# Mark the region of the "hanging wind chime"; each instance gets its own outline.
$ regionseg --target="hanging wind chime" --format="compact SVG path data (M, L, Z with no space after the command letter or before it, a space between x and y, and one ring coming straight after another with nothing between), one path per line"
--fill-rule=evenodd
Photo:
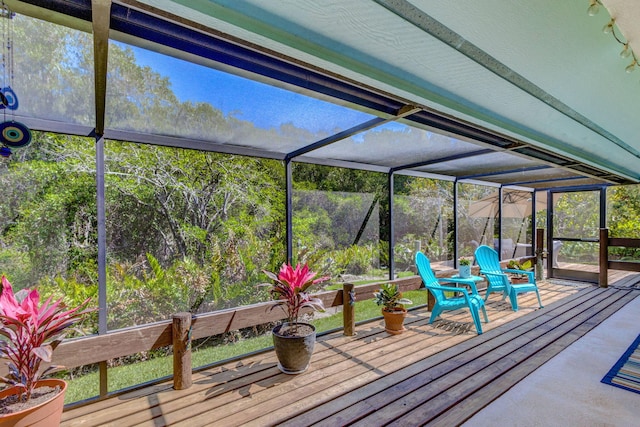
M3 120L0 124L0 156L9 158L12 153L11 149L25 147L31 142L31 131L27 126L14 120L14 112L18 109L19 105L18 97L12 88L14 80L14 72L13 19L14 15L2 1L0 15L0 20L2 20L3 43L2 48L2 73L3 83L0 92L0 108ZM9 117L6 116L9 111Z

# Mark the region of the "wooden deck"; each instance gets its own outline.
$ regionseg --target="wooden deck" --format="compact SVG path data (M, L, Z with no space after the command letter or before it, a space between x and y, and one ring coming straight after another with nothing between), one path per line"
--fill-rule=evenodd
M274 351L268 352L194 374L194 384L189 390L175 391L169 382L68 411L63 414L63 426L163 426L167 425L208 426L324 425L334 427L340 425L374 426L383 425L459 425L537 368L640 294L636 287L640 279L638 274L614 273L609 281L615 285L605 289L587 285L577 287L547 282L539 283L544 309L538 309L534 294L524 294L519 297L520 311L515 312L495 293L488 301L489 324L483 324L484 334L476 335L468 312L445 312L443 318L432 325L427 324L429 314L423 309L412 311L406 322L409 331L397 336L387 335L378 321L359 326L355 338L336 333L319 336L310 369L306 373L295 376L284 375L277 369Z

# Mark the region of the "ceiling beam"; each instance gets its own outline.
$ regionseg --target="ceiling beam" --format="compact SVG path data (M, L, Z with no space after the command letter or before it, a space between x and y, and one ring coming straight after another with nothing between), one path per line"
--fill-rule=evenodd
M398 110L396 115L385 119L381 118L375 118L333 135L301 148L287 154L285 158L289 160L308 153L347 138L354 135L362 132L408 116L422 110L422 108L409 105L405 105Z
M490 149L482 149L464 153L456 154L439 158L427 160L410 164L395 167L391 169L391 172L396 172L402 170L411 169L445 162L458 160L471 157L492 153L497 151Z
M551 168L551 166L545 165L536 166L520 168L507 170L495 171L490 172L471 175L463 176L459 177L459 179L470 179L483 178L493 176L509 174L515 173L519 173L533 171L542 170Z

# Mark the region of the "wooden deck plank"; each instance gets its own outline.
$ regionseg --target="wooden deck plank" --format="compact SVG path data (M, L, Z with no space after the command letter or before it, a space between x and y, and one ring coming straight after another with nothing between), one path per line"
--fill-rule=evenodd
M266 410L259 405L252 407L248 412L243 411L240 417L236 415L233 419L233 423L243 424L252 419L251 412L256 413L255 417L262 413L266 414L252 421L257 425L267 425L280 420L278 410ZM304 395L304 391L298 388L293 396L297 401L296 410L302 413L311 405L317 405L319 400L324 400L321 396L329 396L331 400L336 397L335 386L333 386L334 390L329 391L325 388L322 394L315 393L311 394L311 399L306 399ZM357 370L345 377L344 373L338 373L343 378L337 378L337 380L347 381L350 389L358 385L360 380L366 382L376 378L381 374L368 372L365 370L363 376ZM408 360L406 354L398 354L397 349L399 345L396 345L384 351L390 358L392 364L397 362L401 366L412 362L412 360ZM384 366L385 368L396 369L386 364L384 360L370 360L365 363L375 364L376 367ZM283 399L287 399L287 395L282 395L277 391L270 390L271 395L276 395ZM431 344L423 343L431 349L429 355L433 353L435 349ZM331 378L323 378L323 381L327 380L329 384L335 383L335 380ZM220 419L220 424L228 425L228 421L224 419ZM280 412L288 412L290 417L291 408L285 408ZM415 357L415 350L410 356ZM467 313L465 320L470 317ZM238 413L235 409L232 413ZM282 417L288 415L283 413ZM352 380L353 376L357 381ZM192 418L190 422L195 422ZM405 342L403 345L409 344ZM271 408L274 406L269 404ZM475 334L470 335L475 337ZM241 418L246 416L246 419ZM506 312L502 311L501 314Z
M414 350L405 350L405 346L414 344L408 340L401 343L395 343L391 347L383 349L386 358L379 358L360 360L363 365L354 370L345 376L346 369L339 369L336 375L340 378L323 378L322 382L330 385L330 388L322 388L326 385L313 384L323 391L309 394L305 390L298 388L293 392L282 394L278 391L269 390L272 395L280 396L278 398L286 400L290 394L296 401L296 411L303 414L310 408L317 405L320 401L335 399L335 396L340 394L337 389L346 388L351 389L361 383L365 383L379 377L382 372L370 372L371 368L365 365L375 365L378 371L392 371L398 369L395 365L402 366L413 363L413 359L419 356ZM248 411L243 411L240 416L234 414L233 419L219 419L219 425L229 425L230 422L245 425L270 425L291 415L291 408L273 409L274 405L269 402L265 404L252 406ZM426 343L422 337L418 337L422 344L429 348L427 356L437 351L432 342ZM470 315L462 311L465 320L470 323ZM189 419L191 425L200 425L197 420ZM506 316L508 312L501 311L497 312ZM475 337L475 331L470 335ZM406 332L403 336L410 336ZM340 385L336 386L336 380ZM343 384L349 384L344 388ZM235 409L232 413L237 414ZM348 391L343 389L342 393ZM325 374L329 373L325 369Z
M432 325L427 324L429 313L421 309L412 312L407 321L408 332L392 337L384 331L380 320L358 327L357 337L347 337L334 333L319 337L309 371L302 375L288 376L279 372L273 351L255 355L194 374L194 386L187 390L175 391L166 383L64 412L63 426L126 425L189 425L292 425L345 425L351 422L378 426L385 419L402 423L422 420L426 412L436 424L468 418L468 413L460 410L461 406L479 408L487 404L487 396L498 396L537 366L538 361L560 350L617 309L610 295L625 291L614 289L602 289L590 286L581 288L545 282L541 286L541 296L545 309L538 309L534 293L519 295L521 310L514 313L500 295L492 295L487 304L490 322L483 325L484 334L476 336L468 311L447 313ZM636 280L619 280L616 286L632 286ZM472 387L463 384L466 377L474 378L476 384ZM389 404L389 396L399 396L399 403ZM451 369L453 363L461 364L459 368ZM283 400L297 405L282 405ZM441 400L430 399L435 393ZM456 405L461 399L465 405ZM412 401L409 407L401 406Z
M208 370L203 373L194 373L194 387L190 390L195 391L200 386L204 389L209 389L210 377L216 377L217 385L229 383L237 377L242 383L233 383L237 388L242 386L248 381L245 377L259 371L275 367L277 363L274 352L267 352L244 360L240 362L236 361ZM171 384L165 384L147 388L129 393L116 399L110 399L75 409L64 414L66 420L70 420L74 417L80 417L92 411L97 412L103 409L115 410L124 416L127 412L126 406L132 407L128 412L135 413L138 409L135 402L136 398L166 390L171 390ZM359 341L352 342L351 338L338 335L319 337L318 342L327 343L327 348L319 346L314 355L315 359L321 357L323 351L335 346L348 345L365 345L366 343ZM383 335L382 328L376 331L368 331L360 337L374 339L375 335ZM157 403L162 404L170 400L162 399ZM114 401L118 402L115 406Z
M430 420L429 425L440 426L460 425L507 391L516 384L577 340L583 336L631 300L635 298L635 294L628 293L622 298L608 306L572 330L515 366L507 372L497 376L495 380L476 390L465 399L465 404L455 406L434 419ZM424 415L425 410L430 412L430 408L422 407L411 415L426 419L429 417Z
M417 422L423 423L438 414L443 414L455 405L451 403L463 401L466 408L472 414L478 411L483 407L469 405L465 399L472 393L486 387L493 381L521 364L531 372L530 368L526 362L530 357L548 348L556 350L545 353L547 357L535 359L538 363L536 367L545 362L559 351L556 341L567 335L567 342L575 341L571 335L593 314L584 312L583 316L570 317L571 320L555 318L551 329L538 336L538 331L533 330L511 345L503 346L491 352L490 358L484 357L469 364L453 377L450 373L446 377L447 385L456 380L460 381L450 387L440 384L429 385L412 394L410 399L403 400L404 407L398 408L401 402L396 401L393 405L385 406L386 417L382 417L379 410L375 415L376 421L389 420L392 425L412 425ZM608 298L592 308L606 309L610 303ZM410 412L406 412L407 408L414 408ZM598 316L604 318L608 317L609 312L604 316ZM439 394L434 394L433 390L438 390ZM589 330L595 325L588 325ZM480 370L476 368L483 366Z
M114 407L110 408L110 409L119 415L124 416L123 408L112 408ZM105 414L105 421L109 419L113 415L108 413L112 411L106 411ZM192 402L188 402L185 406L189 406ZM162 404L162 403L161 399L160 401L159 399L158 404ZM141 415L139 413L135 412L137 415ZM275 364L275 358L274 360L274 366ZM357 343L358 342L354 343L357 344ZM194 408L189 408L192 409Z
M141 421L146 415L138 411L133 405L127 410L121 406L117 408L111 407L107 410L103 412L102 420L106 422L117 414L119 417L131 416L128 420ZM194 401L198 401L198 397L193 398L191 402L189 397L179 398L180 402L169 402L165 399L158 399L158 405L163 405L164 411L175 411L187 407L194 411L193 405ZM243 377L242 380L252 383L258 383L262 379L252 376L247 377ZM349 346L360 345L367 344L361 340L350 343ZM312 366L322 368L323 364L315 359ZM380 337L386 336L386 333L382 332L382 326L376 334ZM315 357L319 357L322 351L316 351ZM415 324L425 323L426 319L422 318L421 322L416 322ZM468 315L460 314L459 317L465 317L471 319ZM207 402L209 408L217 406ZM216 398L216 403L222 403L221 399ZM409 323L409 328L415 327L413 323ZM275 366L275 357L272 360L272 366ZM236 389L246 384L241 384L234 387ZM319 342L320 345L326 343L320 339ZM194 382L196 385L200 382L196 378ZM370 336L362 336L362 338L373 338ZM246 372L237 375L246 375ZM209 396L207 400L210 400L212 396ZM279 371L272 371L277 374ZM256 394L252 392L252 397ZM348 350L347 346L344 350Z
M473 362L484 355L488 349L516 342L523 330L543 326L550 318L547 312L539 311L537 316L531 320L524 320L522 325L515 321L504 325L499 334L486 333L476 339L450 349L436 356L424 361L424 364L413 366L418 374L403 379L400 372L391 382L395 385L380 390L363 401L344 407L341 412L333 415L320 425L330 425L334 420L342 425L353 422L370 414L360 409L372 408L379 409L383 407L391 400L401 399L407 394L419 388L426 383L437 385L440 392L444 389L444 383L435 383L443 378L447 381L462 380L476 368L472 367L470 372L459 373L460 378L453 378L454 371L451 367L452 363L463 367L467 364ZM589 297L585 295L575 301L575 306L580 306ZM565 313L570 307L567 303L554 308ZM376 384L369 384L367 393L376 388ZM376 413L377 418L381 413Z
M188 423L193 426L202 425L230 425L229 423L244 425L266 413L270 418L278 416L278 406L273 404L273 399L284 400L291 399L297 402L296 409L300 411L304 410L304 402L306 397L311 397L310 401L317 401L318 395L327 394L326 389L341 381L352 383L366 380L367 374L374 370L370 375L377 376L384 374L388 362L412 356L412 346L416 344L420 337L411 338L410 334L403 334L392 341L388 339L385 345L376 347L375 351L371 351L367 346L359 346L353 350L337 349L336 356L326 360L314 361L308 373L296 379L296 384L279 384L269 389L267 393L253 393L252 398L252 405L239 413L239 409L247 403L239 399L227 406L216 410L217 422L210 424L208 413L204 413L200 416L189 418ZM415 328L425 325L426 319L411 323L408 328ZM434 338L442 340L447 337L435 336ZM284 408L284 411L289 412L291 408ZM320 378L315 374L320 371ZM211 410L208 406L206 412ZM226 417L233 418L229 421ZM452 344L448 343L445 347ZM284 414L279 417L288 415Z

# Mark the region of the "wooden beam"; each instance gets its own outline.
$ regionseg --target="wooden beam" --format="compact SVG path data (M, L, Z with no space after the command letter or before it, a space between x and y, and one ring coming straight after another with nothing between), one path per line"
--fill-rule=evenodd
M599 234L599 286L604 288L608 287L608 257L609 235L609 230L606 228L601 228Z
M355 294L353 291L354 285L346 282L343 286L343 334L346 336L355 336Z
M172 334L173 342L173 371L174 389L179 390L187 389L192 386L192 373L191 350L191 313L187 312L173 314Z
M111 11L111 0L92 0L92 23L94 47L94 65L95 93L96 135L104 135L105 121L107 80L108 58L109 35Z

